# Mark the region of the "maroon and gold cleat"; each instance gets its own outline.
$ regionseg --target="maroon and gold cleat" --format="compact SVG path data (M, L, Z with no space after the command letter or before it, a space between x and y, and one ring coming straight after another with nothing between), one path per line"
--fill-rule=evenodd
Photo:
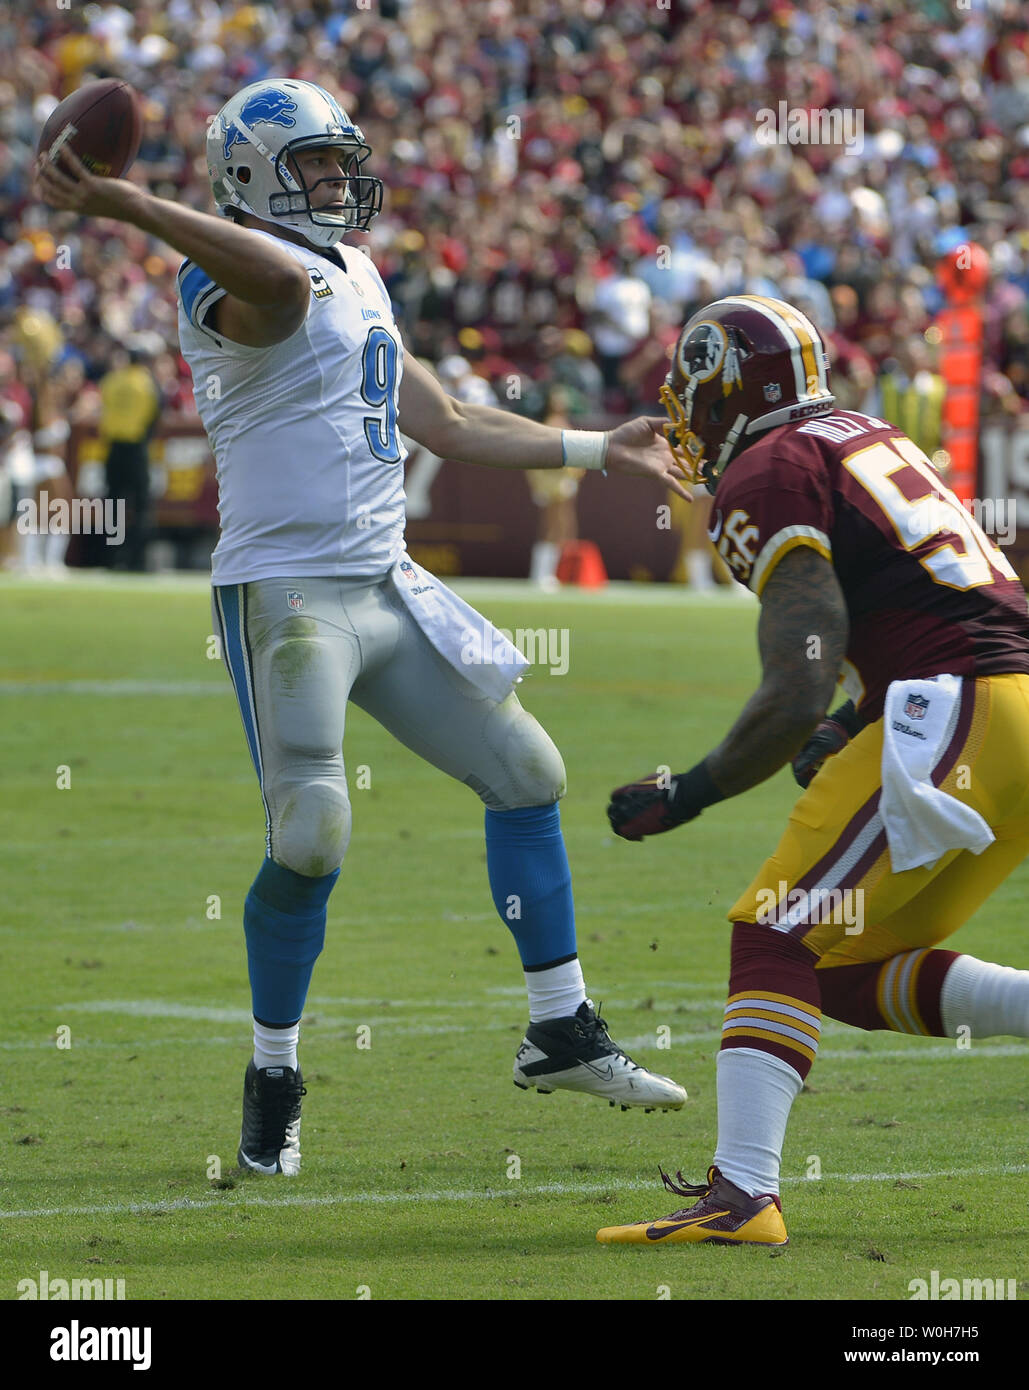
M788 1238L781 1211L780 1198L771 1194L749 1196L723 1176L716 1166L709 1169L707 1184L693 1186L682 1185L682 1172L677 1172L678 1184L660 1169L664 1186L676 1195L700 1198L695 1204L656 1221L640 1221L626 1225L603 1228L596 1235L600 1243L634 1243L648 1245L683 1243L787 1245Z

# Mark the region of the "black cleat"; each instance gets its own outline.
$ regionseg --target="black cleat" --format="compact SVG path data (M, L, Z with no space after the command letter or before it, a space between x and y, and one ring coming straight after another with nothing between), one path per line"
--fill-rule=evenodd
M252 1058L245 1074L242 1129L237 1159L240 1169L265 1174L281 1173L291 1177L299 1174L301 1157L299 1142L302 1097L306 1094L300 1069L277 1067L258 1069Z

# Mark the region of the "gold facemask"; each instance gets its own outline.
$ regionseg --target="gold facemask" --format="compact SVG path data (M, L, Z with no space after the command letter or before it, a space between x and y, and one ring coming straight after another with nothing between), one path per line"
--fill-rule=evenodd
M705 481L701 469L704 459L704 445L699 436L692 431L681 402L667 383L660 388L659 397L670 418L663 429L673 455L690 482L695 485L703 485Z

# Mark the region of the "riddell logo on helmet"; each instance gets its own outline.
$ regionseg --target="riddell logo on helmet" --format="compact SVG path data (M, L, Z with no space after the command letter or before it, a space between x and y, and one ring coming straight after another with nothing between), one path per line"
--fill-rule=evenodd
M815 414L827 412L835 408L835 398L831 398L806 404L799 404L790 411L789 420L793 421L806 418Z

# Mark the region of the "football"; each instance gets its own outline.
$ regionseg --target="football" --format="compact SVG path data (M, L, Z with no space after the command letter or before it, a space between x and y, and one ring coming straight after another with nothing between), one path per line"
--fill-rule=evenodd
M66 142L91 172L101 177L121 177L129 170L137 155L142 137L142 116L139 98L134 88L127 82L115 79L106 79L85 84L69 95L52 111L41 133L36 153L55 159L60 149Z

